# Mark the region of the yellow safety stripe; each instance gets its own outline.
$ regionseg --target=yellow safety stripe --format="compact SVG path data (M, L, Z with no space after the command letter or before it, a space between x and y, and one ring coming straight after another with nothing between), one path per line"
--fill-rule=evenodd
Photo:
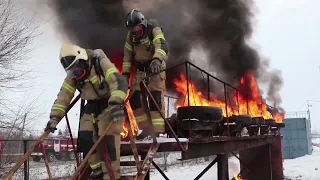
M131 67L131 62L123 62L123 65L121 66L126 67Z
M162 54L164 56L166 56L166 52L164 50L160 49L156 49L156 52Z
M102 163L103 162L99 162L94 164L89 164L92 169L96 169L100 167L101 167Z
M137 123L142 122L147 120L147 116L146 115L142 115L140 116L136 116L135 119Z
M111 97L120 97L122 99L126 99L124 98L128 95L126 93L120 90L115 90L111 92Z
M147 38L140 40L141 44L148 44L150 42L148 38Z
M132 46L126 42L125 44L125 48L126 48L130 51L132 51Z
M62 87L68 91L73 94L75 93L75 88L68 84L69 83L64 82L62 86Z
M65 106L58 104L53 104L52 109L54 110L58 110L64 112L65 112L65 108L66 110Z
M94 84L99 80L97 76L94 76L88 80Z
M109 76L113 73L118 72L118 70L114 67L111 68L106 71L105 79L107 79L105 80L109 79Z
M156 119L152 119L152 124L155 125L164 125L165 123L163 119L162 118L158 118Z
M94 113L91 113L92 118L92 122L95 123L96 123L96 120L94 116Z
M164 35L163 34L159 34L153 38L152 43L154 44L156 40L161 39L165 40Z

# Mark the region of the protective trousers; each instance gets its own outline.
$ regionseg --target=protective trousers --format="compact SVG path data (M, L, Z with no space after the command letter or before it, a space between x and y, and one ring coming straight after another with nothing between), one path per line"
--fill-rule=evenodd
M143 109L140 98L141 96L140 83L146 75L144 72L137 70L135 74L133 75L132 79L132 83L130 87L130 91L135 90L133 94L130 99L130 104L134 114L137 123L139 128L144 131L150 132L149 122L147 121L147 117ZM157 104L161 110L163 114L165 110L164 103L164 93L166 86L165 84L166 76L165 72L162 72L156 75L151 76L147 86L154 98ZM155 105L152 100L153 99L148 98L148 105L150 109L151 113L152 122L155 132L159 133L163 133L165 130L165 124L164 120L158 111Z
M103 152L101 147L107 147L108 152L111 162L111 166L113 170L114 175L116 179L120 179L120 140L121 142L120 135L123 129L123 121L119 122L114 122L110 128L108 132L103 138L100 144L101 144L92 154L88 159L88 163L92 170L94 176L99 176L103 175L103 180L109 180L110 178L105 163L105 154ZM79 134L79 151L83 153L84 158L91 148L98 137L98 135L101 136L103 132L110 122L110 118L108 112L106 108L106 102L102 102L88 103L85 107L84 113L81 117L80 121ZM98 115L94 114L100 111Z

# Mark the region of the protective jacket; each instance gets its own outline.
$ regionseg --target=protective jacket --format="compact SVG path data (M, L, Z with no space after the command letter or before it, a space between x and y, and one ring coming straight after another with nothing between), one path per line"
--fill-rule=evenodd
M81 99L88 100L109 99L109 102L123 103L126 96L127 88L127 84L123 78L120 75L118 71L111 61L104 55L100 60L100 64L104 79L96 74L98 74L93 66L92 50L87 50L89 57L89 63L91 66L90 70L90 74L87 79L82 82L78 82L72 78L72 77L69 73L65 78L55 101L53 105L51 110L50 117L56 117L60 119L65 115L66 108L68 107L72 99L77 88L81 91Z
M164 62L167 60L168 54L168 44L164 36L162 29L158 24L156 20L149 20L146 29L146 37L138 40L131 37L130 32L128 32L124 48L123 67L122 74L126 74L130 73L131 67L134 61L140 64L144 64L149 63L152 59L156 58Z

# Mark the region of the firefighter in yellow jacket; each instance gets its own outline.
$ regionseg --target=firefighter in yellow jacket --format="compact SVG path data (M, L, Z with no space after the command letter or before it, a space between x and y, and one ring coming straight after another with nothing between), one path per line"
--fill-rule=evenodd
M162 111L164 114L164 93L166 86L165 84L166 76L165 72L158 73L164 68L165 70L168 51L168 44L164 36L162 29L154 19L147 20L139 10L133 9L126 15L126 26L129 30L124 47L123 65L122 66L123 70L122 75L126 77L129 81L132 63L136 62L136 69L131 82L130 90L135 90L134 94L131 96L130 103L136 119L139 129L143 130L142 138L150 134L150 130L146 115L142 108L140 101L140 97L141 93L139 84L144 77L149 74L159 73L151 77L147 83L148 87ZM149 98L149 103L154 129L157 133L163 133L165 130L165 125L164 121L153 102Z
M120 179L120 134L122 131L122 125L124 118L124 111L122 105L124 101L128 87L127 81L120 75L118 71L101 49L93 50L85 49L73 44L64 44L61 49L60 54L60 61L67 74L51 110L50 118L45 130L51 130L52 133L56 130L56 126L65 114L66 109L74 96L76 89L80 91L82 99L87 101L80 119L79 136L79 145L80 151L86 155L93 145L98 136L100 136L108 124L112 121L114 122L109 132L104 137L102 141L106 146L110 156L112 166L116 179ZM110 179L104 163L100 149L96 149L87 162L93 171L92 176L93 179Z

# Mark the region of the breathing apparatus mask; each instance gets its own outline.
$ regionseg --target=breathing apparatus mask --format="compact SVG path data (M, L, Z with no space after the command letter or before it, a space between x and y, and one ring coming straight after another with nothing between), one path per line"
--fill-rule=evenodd
M86 60L80 59L75 60L75 56L65 56L67 57L62 57L61 60L62 64L66 71L66 73L76 80L79 81L81 81L87 78L90 73L89 70L89 65Z

